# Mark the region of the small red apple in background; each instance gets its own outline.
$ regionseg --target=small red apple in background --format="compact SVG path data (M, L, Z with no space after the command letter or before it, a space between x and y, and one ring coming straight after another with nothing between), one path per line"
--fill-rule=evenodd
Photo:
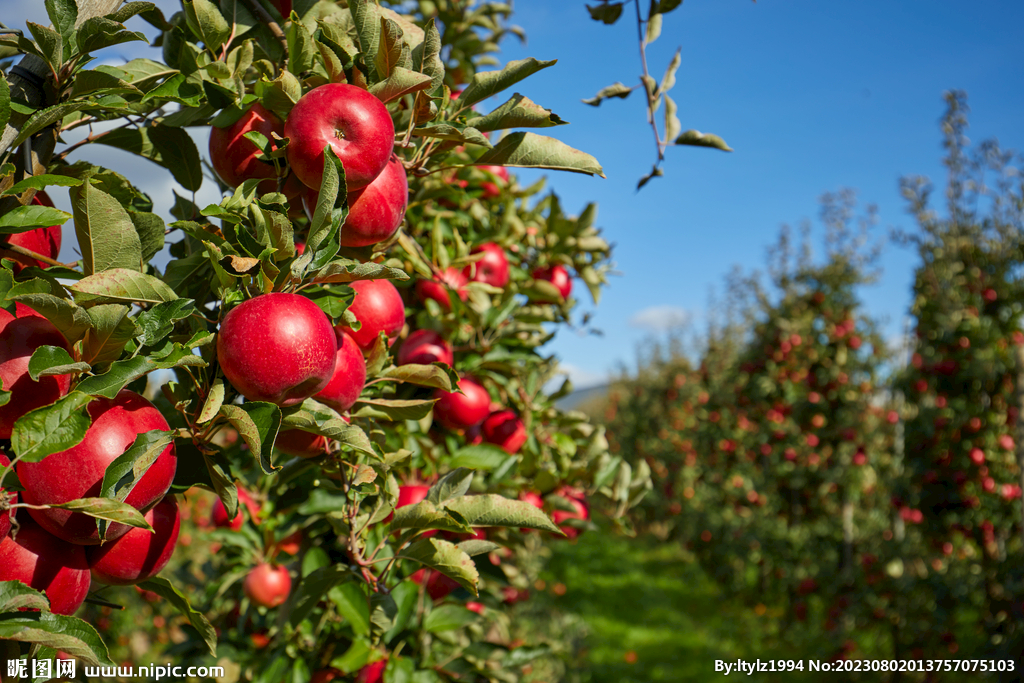
M310 683L330 683L331 681L343 679L345 674L339 670L332 668L325 668L317 671L313 673L310 679Z
M344 329L364 353L371 351L381 331L393 342L405 324L405 308L400 293L390 280L381 280L358 280L348 284L355 292L355 296L348 309L361 325L359 330Z
M217 338L217 357L224 375L239 393L253 401L266 401L285 407L296 404L324 389L334 374L338 349L338 343L332 323L318 306L305 297L290 293L270 293L257 296L236 306L223 318Z
M420 585L424 585L430 598L435 601L441 600L456 590L460 586L457 582L445 575L439 572L425 568L421 568L412 574L409 579Z
M517 454L528 438L524 423L513 410L500 410L491 413L483 422L481 426L481 432L484 441L498 446L510 454Z
M484 387L470 378L464 378L459 381L458 386L463 393L436 390L434 396L438 399L433 408L434 419L444 426L451 430L459 430L468 429L481 423L490 413L490 396Z
M209 147L210 159L215 171L224 183L232 187L236 187L246 180L257 178L267 179L259 183L257 191L262 194L277 191L277 172L273 163L261 161L256 157L262 152L254 143L244 137L247 132L257 132L263 134L268 140L273 141L272 133L283 135L284 127L279 118L257 102L235 123L224 128L210 128Z
M494 175L501 185L507 185L509 181L509 174L506 168L501 166L484 165L477 167L481 170ZM485 181L479 184L483 191L482 196L485 198L495 198L501 195L501 189L500 185L489 181Z
M114 399L96 398L86 408L93 421L82 442L68 450L53 454L38 463L20 462L16 465L18 477L25 490L22 495L24 502L34 505L60 504L81 498L98 497L106 469L111 462L124 453L140 434L154 430L170 431L170 427L161 413L146 399L131 391L123 390ZM173 442L164 449L128 495L124 502L145 513L165 496L174 478L177 462ZM50 508L37 510L29 508L29 513L47 531L70 542L85 545L99 544L95 519L84 514ZM111 541L123 536L131 527L113 522L108 528L106 539Z
M337 332L337 348L335 370L328 384L315 395L316 399L340 412L347 412L358 399L366 381L366 362L361 350L354 340L344 331Z
M176 545L180 528L180 517L178 507L173 496L167 496L145 515L145 520L154 528L154 533L138 528L133 528L121 538L103 545L88 548L86 555L94 580L111 585L132 585L153 577L168 564Z
M243 588L246 595L254 604L269 608L274 608L284 603L288 597L291 587L291 578L287 569L282 566L276 566L266 563L261 563L251 570L245 579Z
M258 523L261 511L260 506L245 489L238 487L237 492L238 503L235 517L229 520L226 508L218 496L214 503L211 514L211 523L215 526L221 528L227 527L234 531L240 530L245 520L245 515L243 508L247 510L249 517L254 523Z
M395 509L416 504L426 499L430 488L430 485L405 485L399 487L399 494L396 503Z
M19 580L37 590L45 592L50 602L51 611L57 614L72 615L85 600L91 583L91 579L84 548L64 541L49 534L26 515L19 519L20 528L16 539L9 536L0 539L0 581Z
M415 289L419 300L425 303L428 299L433 300L445 311L451 311L451 303L449 290L454 290L459 298L463 301L467 300L468 294L466 287L468 280L464 272L450 266L435 280L418 280Z
M539 509L543 509L544 505L544 502L542 498L538 493L527 491L520 493L519 498L520 500L528 503Z
M277 9L285 20L288 20L292 10L292 0L270 0L271 4Z
M356 683L379 683L383 680L383 676L387 663L386 659L382 659L375 662L368 664L361 668L356 678Z
M491 242L479 246L473 249L472 254L485 254L481 259L466 267L463 272L468 279L501 288L507 285L510 277L509 272L509 264L504 249L495 243Z
M325 146L330 145L345 169L346 185L349 192L366 187L383 171L392 155L395 133L391 116L382 102L367 91L350 84L329 83L315 88L299 99L290 112L284 126L285 135L289 140L287 155L290 166L302 182L309 187L319 190L322 179Z
M0 308L0 377L4 390L12 392L9 402L0 407L0 439L10 439L15 421L32 410L49 404L67 393L70 386L70 375L40 377L38 381L33 381L28 372L28 363L33 353L38 347L46 345L62 348L70 352L71 348L62 334L46 319L33 314L17 318Z
M429 364L435 362L440 362L450 366L454 365L454 358L452 348L448 342L439 334L431 330L424 329L413 332L403 343L397 355L396 361L398 365L415 364Z
M581 532L579 528L563 523L568 520L576 519L585 521L589 519L589 509L585 501L585 496L582 491L569 487L562 487L554 493L566 499L575 510L571 512L559 509L553 511L552 516L553 520L565 534L568 539L576 539Z
M2 239L8 244L21 247L55 260L59 255L62 239L62 226L55 225L47 227L36 228L22 233L3 235ZM0 246L0 257L15 260L13 270L17 274L27 267L49 268L49 265L36 259L7 250ZM31 204L50 207L54 206L47 194L40 189L33 197Z
M11 510L0 511L0 539L7 536L11 527ZM11 496L10 503L13 504L17 502L17 493L8 494L3 488L0 488L0 499L4 499L9 495ZM0 471L10 465L10 459L5 455L0 452Z
M397 231L403 220L407 206L409 193L405 168L397 156L392 156L386 167L371 183L362 189L350 191L347 196L349 211L340 233L340 244L344 247L365 247L387 240ZM306 212L312 219L319 196L319 188L308 188L304 197Z
M533 278L537 280L543 280L549 282L556 287L563 299L567 299L571 293L572 287L572 280L566 268L561 265L555 265L535 269L532 274Z
M301 548L303 537L301 528L276 543L276 549L281 552L291 555L296 555Z
M287 455L304 458L313 458L321 456L326 452L327 444L327 439L321 435L315 434L297 429L287 429L279 432L275 444L276 448Z

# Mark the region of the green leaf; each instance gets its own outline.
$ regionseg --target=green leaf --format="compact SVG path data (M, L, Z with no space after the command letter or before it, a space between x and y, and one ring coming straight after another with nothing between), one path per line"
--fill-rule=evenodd
M64 63L63 41L61 35L56 31L48 27L37 24L33 22L26 22L26 25L36 42L45 58L46 63L55 71L59 71Z
M481 494L464 496L450 500L444 503L445 508L461 515L472 526L520 527L561 533L558 528L545 513L528 502L508 499L496 494Z
M247 402L240 406L229 404L221 405L220 412L240 434L265 474L271 474L280 467L275 467L272 462L273 448L282 420L280 408L274 404L263 402Z
M646 39L646 43L650 44L656 41L661 34L662 22L662 18L661 14L652 14L649 18L647 24Z
M729 152L733 151L722 138L716 135L703 133L692 129L684 132L675 139L673 144L690 146L707 147Z
M475 470L494 470L507 462L512 456L499 447L491 444L477 444L464 447L455 452L447 462L450 467L457 468L467 468Z
M174 432L159 430L153 430L138 434L131 446L109 464L106 469L102 480L100 494L104 498L124 502L141 479L169 445L173 444ZM101 539L105 532L105 525L100 525Z
M462 107L468 107L501 91L543 69L554 65L558 60L540 61L533 58L512 61L499 71L479 72L474 75L472 80L458 98L458 104Z
M105 304L92 307L87 311L93 326L86 332L83 341L82 358L92 364L108 363L118 359L127 343L136 335L136 326L130 315L131 309L127 306L112 304Z
M336 412L312 399L308 399L295 409L291 409L283 418L282 425L287 428L294 428L324 436L335 441L339 444L367 454L374 457L378 457L372 448L372 444L366 434L360 427L346 423Z
M405 629L414 613L419 593L419 586L411 581L403 581L391 591L391 595L395 602L397 610L392 622L392 627L384 637L384 642L388 643L399 633Z
M118 392L131 382L154 370L186 366L203 367L207 365L205 361L180 344L175 344L172 352L166 356L159 359L137 356L130 359L114 362L106 373L85 379L77 387L80 392L112 399L116 396Z
M481 131L490 131L521 127L539 128L568 124L550 110L543 108L517 92L511 99L486 115L472 118L467 121L466 125Z
M381 17L381 29L378 49L374 57L374 65L378 79L386 79L402 64L403 50L408 51L402 39L404 34L396 22L385 17Z
M484 540L476 539L470 539L459 543L456 545L464 552L471 557L492 552L501 548L499 544Z
M678 136L681 130L681 124L677 114L677 106L673 99L666 94L664 97L665 103L665 139L672 139Z
M101 91L102 95L137 93L141 95L141 91L135 86L122 79L104 71L92 70L83 70L76 75L73 90L73 96L77 98Z
M449 372L441 363L428 365L412 364L390 367L383 373L381 377L423 386L441 389L451 393L453 384Z
M31 379L36 382L41 376L62 375L88 371L92 367L87 363L75 362L65 348L44 345L36 348L33 352L28 364L28 372Z
M427 500L437 505L445 503L450 500L464 496L472 483L473 471L466 468L455 468L432 485L428 491Z
M106 666L114 666L102 640L93 627L85 621L73 617L55 614L46 611L37 613L23 612L3 615L0 619L0 640L9 640L40 645L64 652L71 657L89 665Z
M78 8L75 0L44 0L47 14L54 28L61 36L64 55L71 57L77 50L77 37L75 27L78 17ZM0 125L0 130L4 126Z
M613 2L595 6L586 5L586 8L593 20L600 21L607 25L612 25L619 19L622 13L624 3L620 2Z
M582 100L583 103L596 107L599 106L604 99L613 98L625 99L631 94L634 89L620 82L617 82L602 89L592 98Z
M288 619L289 623L295 628L308 617L313 610L328 593L341 584L353 580L353 574L347 566L339 564L324 566L316 569L304 576L296 589L290 597Z
M242 0L220 0L220 9L228 24L234 27L234 33L236 37L242 35L250 30L254 27L260 24L246 6ZM248 42L249 50L252 51L252 43Z
M89 183L70 189L76 232L82 255L83 271L88 276L110 269L126 269L137 270L141 268L142 255L139 237L126 211L116 199Z
M138 331L139 346L150 346L162 340L173 331L175 322L186 319L195 313L194 301L190 299L177 299L173 301L160 303L140 313L135 321Z
M138 32L126 30L122 23L103 17L92 17L83 22L77 30L77 39L80 52L87 53L126 42L139 41L148 42L144 34Z
M101 497L96 497L75 500L60 504L50 504L49 507L85 514L107 522L115 522L142 529L153 531L152 527L147 523L139 510L125 503Z
M51 186L61 186L72 187L81 185L84 180L63 175L43 174L34 176L30 176L15 184L11 187L4 191L0 192L0 196L13 195L19 195L29 189L41 189ZM65 221L71 216L69 215L64 219Z
M154 276L118 267L112 267L82 279L70 286L77 302L89 305L102 302L144 303L155 304L177 300L177 294L164 282Z
M44 593L35 590L19 581L11 580L7 581L0 581L0 613L13 612L23 609L49 611L49 603Z
M41 130L60 121L69 114L94 106L92 102L80 101L63 103L38 111L29 118L9 148L14 149L21 145L27 139Z
M665 94L673 88L676 82L675 74L681 64L681 48L679 48L674 55L663 77L658 89L658 94ZM678 134L678 130L674 135L666 135L666 139L671 139Z
M377 53L379 49L381 28L380 11L375 0L352 0L349 5L353 21L359 41L360 51L372 82L379 80L388 74L378 75L375 67Z
M302 22L291 22L287 31L289 48L288 71L293 74L303 74L313 68L318 51L311 34Z
M186 129L155 123L144 127L117 129L97 138L96 142L130 152L146 158L170 171L175 180L185 188L193 192L198 191L203 181L199 151ZM148 95L146 99L154 96L156 92L162 89L171 89L169 84L179 78L184 81L185 77L179 74ZM195 102L186 106L195 106L199 103L197 98ZM185 103L180 98L174 101Z
M426 400L367 399L360 399L354 406L354 417L367 417L393 421L420 420L431 412L436 399Z
M202 40L206 47L214 51L218 51L231 34L231 27L215 4L209 0L183 0L182 4L187 25Z
M442 86L445 73L444 63L439 56L442 43L440 35L437 28L435 19L431 17L425 28L424 41L413 49L413 59L416 69L422 73L431 77L431 90L436 91Z
M478 616L463 605L445 604L431 610L423 622L423 627L426 632L433 633L458 629L476 620Z
M402 67L395 67L387 78L374 84L369 88L369 92L386 104L407 94L428 89L432 84L431 77Z
M9 85L5 78L0 78L0 131L5 130L7 124L10 119L11 111L11 101Z
M135 16L142 13L149 12L157 8L153 2L139 1L133 1L126 3L113 12L105 15L108 19L122 23Z
M51 405L35 409L25 414L15 422L11 437L12 448L23 462L39 462L49 455L72 448L83 440L92 420L85 406L94 399L81 391L72 391Z
M131 211L129 216L139 236L141 245L143 262L147 263L164 247L166 227L162 218L157 214L151 212Z
M668 13L674 10L682 4L683 0L659 0L657 3L656 12L662 14Z
M577 150L556 139L527 132L517 132L506 136L492 149L484 153L477 161L476 165L495 165L519 167L544 168L556 170L562 170L605 177L601 166L593 156Z
M72 215L51 207L36 205L27 206L17 206L0 217L0 234L11 234L25 232L36 228L57 225L63 225Z
M188 619L190 623L196 630L207 645L211 656L216 656L217 639L216 632L204 615L200 612L192 608L187 598L172 585L168 580L158 577L154 577L138 584L139 588L156 593L167 600L170 604Z
M489 148L493 147L492 142L475 128L455 123L441 122L443 123L433 123L418 127L413 130L413 135L421 137L428 137L457 142L461 144L474 144Z
M455 518L446 511L427 499L416 504L404 506L395 510L389 526L393 529L440 530L455 533L472 533L472 529L461 520Z
M390 279L400 281L409 279L409 275L402 270L371 262L360 262L349 259L342 259L333 261L317 271L315 275L309 281L313 283L346 283L358 280L375 279Z
M475 595L477 594L477 585L479 581L479 574L471 558L454 544L435 538L427 538L418 540L401 553L402 557L419 562L450 577Z
M198 419L197 423L202 424L209 421L218 414L223 404L226 388L224 382L218 377L211 386Z
M330 598L343 618L347 621L357 636L365 636L369 634L370 618L368 601L358 582L352 582L342 583L329 591Z
M67 300L48 293L28 293L30 294L11 295L11 299L31 308L51 322L70 343L75 343L83 337L92 325L92 321L87 310Z
M143 104L153 101L159 102L170 101L181 104L186 107L197 108L202 104L205 98L201 80L194 78L189 78L185 73L176 73L148 93L142 100ZM117 129L102 137L96 139L103 144L112 144L109 139L115 139L121 135L134 135L134 129Z

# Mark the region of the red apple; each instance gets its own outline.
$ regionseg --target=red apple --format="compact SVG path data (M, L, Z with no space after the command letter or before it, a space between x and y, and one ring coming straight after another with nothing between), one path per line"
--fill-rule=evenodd
M18 580L46 594L50 602L51 611L57 614L72 615L84 601L88 593L91 581L84 548L64 541L51 535L24 515L19 521L20 527L16 538L8 536L0 540L0 581Z
M294 532L277 543L276 547L278 551L283 552L289 555L296 555L301 548L303 537L302 531L301 529Z
M59 256L62 238L62 229L60 225L53 226L37 228L21 233L5 235L3 237L7 244L19 246L55 260ZM21 272L24 268L34 266L47 269L50 265L35 259L0 248L0 257L15 260L13 268L15 273ZM32 204L53 207L53 203L44 191L38 190L32 200Z
M581 533L580 529L567 524L563 525L565 521L574 519L585 520L589 519L589 509L585 501L585 497L582 491L568 487L563 487L554 493L566 499L574 509L572 512L561 510L553 510L552 519L565 534L568 539L575 539Z
M316 458L326 453L327 439L320 435L296 429L287 429L279 432L275 444L276 448L287 455L304 458Z
M476 247L471 253L476 254L481 253L485 254L481 259L466 267L463 272L468 279L501 288L505 287L509 280L509 264L504 249L495 243L491 242Z
M336 365L333 375L327 385L315 395L316 399L342 413L348 411L358 399L366 381L366 362L361 350L354 340L345 331L337 332L337 342Z
M38 463L21 462L17 463L17 475L25 489L23 496L24 502L34 505L58 504L99 495L103 477L109 464L126 451L139 434L154 430L169 431L170 427L161 413L146 399L130 391L123 390L113 400L98 397L87 406L92 422L82 442L66 451L53 454ZM174 478L177 462L173 442L164 449L128 495L124 502L145 513L165 496ZM29 509L29 513L49 532L72 543L94 545L99 543L95 519L84 514L51 508L39 510ZM106 539L112 541L124 535L131 527L113 522L108 528Z
M46 345L62 348L70 352L70 347L63 335L46 319L33 314L16 318L0 308L0 377L4 390L12 392L9 402L0 407L0 439L10 439L15 421L31 410L48 405L67 393L70 385L70 375L40 377L38 381L33 381L28 373L28 363L33 353L38 347Z
M229 520L225 506L218 496L214 503L211 514L211 523L215 526L221 528L227 527L234 531L240 530L245 520L243 509L247 509L249 517L254 524L258 523L261 511L260 507L245 489L238 487L237 492L238 503L235 517Z
M326 668L317 671L313 673L309 683L329 683L335 680L340 680L344 678L345 674L336 669L330 668Z
M527 434L524 424L514 411L508 410L499 410L491 413L483 422L481 426L481 431L484 441L498 446L510 454L517 454L527 439Z
M421 568L408 577L415 583L421 585L425 585L428 595L435 601L441 600L446 597L460 586L457 582L442 573L424 568Z
M399 494L396 503L395 509L416 504L426 499L430 488L430 485L406 485L399 487Z
M299 99L289 114L284 127L285 135L289 140L287 155L290 166L302 182L311 188L320 189L322 178L325 146L330 145L345 169L346 185L349 192L366 187L383 171L392 155L395 133L391 116L382 102L367 91L350 84L329 83L315 88Z
M433 412L435 420L449 429L454 430L468 429L481 423L490 413L490 397L486 389L474 380L468 378L464 378L459 381L458 386L463 393L436 390L434 395L438 400L434 405Z
M290 592L291 586L291 580L288 570L282 566L275 566L265 563L261 563L249 572L244 582L244 591L247 597L255 604L269 608L277 607L285 602Z
M268 293L248 300L232 309L223 319L217 339L217 356L225 377L246 398L253 401L266 401L285 407L297 404L325 388L334 374L338 349L336 336L331 321L316 304L302 296L290 293Z
M86 552L93 579L101 583L112 585L133 585L153 577L168 564L176 545L180 528L180 517L178 507L173 496L167 496L147 513L144 518L153 527L155 534L141 528L133 528L121 538L101 546L89 547Z
M292 11L292 0L270 0L271 4L279 11L283 19L287 21Z
M390 280L356 280L349 285L355 292L355 297L348 309L361 325L359 330L344 329L365 354L372 349L381 331L393 342L405 324L405 307L398 290Z
M415 364L429 364L435 362L440 362L450 366L454 366L454 359L452 347L439 333L424 329L415 331L404 341L397 355L396 361L398 365Z
M247 179L264 178L257 188L259 194L277 191L277 171L273 163L262 161L256 157L262 152L254 143L244 137L247 132L257 132L266 136L268 140L273 141L272 133L283 135L284 127L279 118L260 104L256 103L232 125L222 128L214 127L210 129L209 152L212 165L217 174L224 183L235 188Z
M509 175L507 169L501 166L495 166L486 165L477 167L481 170L489 173L496 177L497 180L501 181L500 184L489 181L480 182L480 186L482 190L482 197L486 199L491 199L499 197L501 193L501 185L506 185L509 180Z
M349 212L341 229L340 244L344 247L364 247L379 243L391 237L398 229L404 218L409 193L405 168L397 156L392 156L385 169L366 187L348 192ZM307 214L312 218L319 195L319 188L309 188L303 197Z
M356 683L381 683L387 662L384 658L375 662L366 665L360 669L356 679Z
M0 513L0 539L7 536L11 527L11 510L5 510ZM0 488L0 499L4 499L9 495L11 496L10 503L17 503L17 493L12 493L8 494L3 488ZM0 471L10 465L10 461L6 455L0 453Z
M571 293L572 287L572 280L566 268L561 265L554 265L536 269L532 272L533 279L547 281L554 285L563 299L567 299Z
M416 293L421 302L431 299L438 303L443 310L451 311L451 303L449 289L454 290L461 300L465 301L469 295L466 287L468 280L465 274L461 271L450 266L437 279L416 281Z

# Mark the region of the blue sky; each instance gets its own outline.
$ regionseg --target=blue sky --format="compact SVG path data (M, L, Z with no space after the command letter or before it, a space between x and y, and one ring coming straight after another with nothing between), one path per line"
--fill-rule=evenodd
M677 47L682 47L682 62L673 94L683 127L719 134L736 150L731 154L696 148L669 149L663 176L636 194L634 185L654 161L654 147L639 94L593 108L579 102L615 80L634 85L640 72L634 26L626 16L612 28L590 20L582 0L518 0L513 20L529 35L525 47L512 38L504 44L506 60L531 56L560 62L517 86L519 91L572 123L549 132L596 157L604 164L607 180L562 173L550 176L566 210L579 211L588 201L599 200L599 224L615 247L618 272L596 310L581 283L575 283L583 309L597 311L592 323L605 333L600 337L562 331L551 346L581 385L598 382L622 362L633 363L636 344L685 314L702 321L712 285L719 291L733 264L759 269L782 224L796 225L817 215L819 197L826 191L855 188L862 202L879 206L879 235L893 227L912 228L896 187L901 174L924 174L943 184L938 126L945 89L966 89L972 110L970 136L975 141L996 136L1005 147L1024 150L1024 59L1024 3L1007 0L965 3L948 0L861 0L855 4L806 0L689 0L666 18L661 37L648 51L651 73L659 79ZM896 337L908 306L914 255L891 244L883 254L883 279L863 293L869 312L889 318L888 333ZM78 156L121 169L154 195L158 209L168 207L173 183L148 162L97 145ZM41 2L3 0L5 24L19 27L26 19L46 22ZM111 63L138 56L137 48L104 54ZM199 203L216 201L214 185L208 182L200 192ZM538 174L521 172L524 184ZM71 238L63 256L71 260ZM178 3L157 0L166 9Z

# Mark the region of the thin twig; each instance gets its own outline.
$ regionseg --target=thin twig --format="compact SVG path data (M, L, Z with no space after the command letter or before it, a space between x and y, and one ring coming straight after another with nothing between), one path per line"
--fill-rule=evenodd
M636 15L639 47L643 74L642 83L648 105L648 121L652 127L655 139L657 152L657 159L656 168L664 159L664 151L655 116L655 97L647 85L650 79L646 55L646 38L643 19L642 19L639 0L634 1Z
M287 56L289 49L286 35L280 26L260 3L256 0L242 0L242 2L248 9L256 14L258 19L265 24L274 36L279 40Z
M38 253L21 246L12 244L0 239L0 249L10 251L26 257L32 258L52 266L58 266L72 269L77 266L77 262L70 264L63 263L52 258Z

